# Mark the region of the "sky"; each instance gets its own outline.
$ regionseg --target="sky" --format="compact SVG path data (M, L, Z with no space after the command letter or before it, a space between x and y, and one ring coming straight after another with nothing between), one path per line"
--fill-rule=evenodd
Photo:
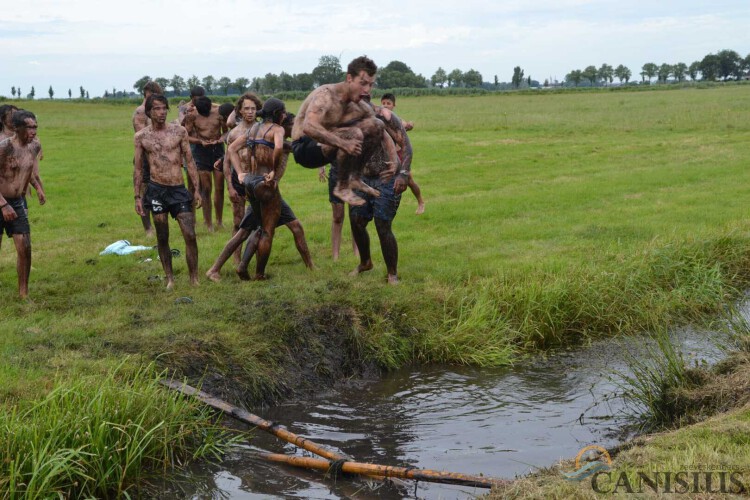
M304 1L292 0L213 0L163 0L112 2L85 0L0 0L0 95L10 96L13 85L26 95L34 85L37 97L47 97L51 85L57 98L77 95L81 85L94 97L103 95L105 90L131 90L139 77L206 76L252 79L267 74L312 72L322 54L339 56L343 67L352 59L365 53L382 67L397 59L429 79L440 66L447 71L477 69L486 81L509 82L517 65L535 80L563 80L570 71L592 65L627 65L636 80L644 63L689 63L724 49L736 50L743 58L750 53L750 6L747 0L515 0L405 1L383 0L367 3L333 0Z

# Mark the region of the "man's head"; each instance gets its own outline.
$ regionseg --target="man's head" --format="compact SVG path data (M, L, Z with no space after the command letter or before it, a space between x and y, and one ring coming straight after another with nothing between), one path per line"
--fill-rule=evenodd
M349 87L349 99L355 103L360 101L364 95L368 97L375 82L375 76L377 71L377 67L373 61L365 56L361 56L351 61L347 68L346 82Z
M13 113L12 121L18 138L24 143L29 143L37 136L37 124L35 115L31 112L26 110L18 110Z
M12 130L13 127L12 120L13 113L19 109L16 106L11 104L5 104L0 107L0 131L3 131L6 127Z
M146 98L145 107L146 114L153 122L164 123L166 120L167 113L169 109L169 104L167 98L161 94L153 94Z
M286 115L285 104L281 100L272 97L265 101L261 110L257 115L265 121L271 121L276 124L281 124L284 119L285 113Z
M157 82L153 81L148 81L144 86L142 90L143 95L147 98L150 94L163 94L163 90L161 86Z
M211 111L212 105L212 101L206 96L200 96L195 98L195 107L198 112L201 116L208 117Z
M251 92L247 92L240 97L235 107L235 114L248 122L254 121L258 111L262 108L262 103L259 97L255 94Z
M197 98L203 96L205 96L205 89L201 86L195 86L191 88L190 93L190 97L192 102L195 103Z
M218 111L219 113L225 121L227 120L230 114L231 114L235 107L232 103L223 103L219 106Z
M392 93L385 93L381 98L381 105L386 108L390 110L394 110L396 103L396 98L394 94Z

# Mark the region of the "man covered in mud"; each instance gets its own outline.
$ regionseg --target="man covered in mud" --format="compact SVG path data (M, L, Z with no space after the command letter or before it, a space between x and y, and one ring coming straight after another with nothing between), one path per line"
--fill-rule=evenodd
M194 187L199 185L196 166L190 151L187 133L182 126L172 123L167 123L168 101L163 95L153 94L146 99L145 108L146 115L150 118L152 124L135 134L135 157L134 174L135 210L140 216L145 216L147 211L151 211L156 232L158 250L167 281L167 289L171 290L174 286L174 277L172 267L172 255L169 242L168 212L178 222L186 244L186 257L191 284L198 285L198 251L195 230L195 218L192 207L193 200L198 208L203 201L197 188L192 197L185 187L182 171L183 158L187 161L188 175L192 178ZM141 193L144 157L148 158L150 179L147 185L145 193Z
M208 230L213 231L211 207L211 192L213 183L213 203L216 215L216 227L221 228L223 224L224 176L222 170L213 168L216 162L224 156L222 136L226 129L224 120L219 112L219 106L211 102L210 98L203 96L195 97L195 106L189 106L185 119L185 127L189 135L191 151L198 169L200 183L199 187L203 200L203 209L204 221Z
M290 207L281 197L278 184L285 172L290 149L284 139L291 134L291 118L286 112L283 102L275 98L271 98L265 102L259 116L264 120L252 126L248 133L235 139L230 146L227 153L233 166L240 162L240 150L247 149L251 166L250 173L238 175L244 185L247 197L251 204L240 224L239 230L227 244L219 257L207 274L210 279L216 281L220 279L219 270L236 248L249 236L247 248L237 271L241 279L246 280L250 278L247 269L250 259L257 252L255 280L266 280L265 269L270 254L275 228L284 224L292 231L296 246L306 266L310 269L314 268L302 226Z
M26 201L24 194L29 184L34 185L40 205L45 205L46 198L42 187L34 173L38 171L38 158L41 147L39 142L36 138L37 124L35 115L29 111L21 110L13 113L12 121L15 132L11 137L6 137L0 141L0 210L2 214L0 221L0 242L4 233L13 240L17 254L18 293L21 298L28 298L28 287L32 258L30 232Z
M359 56L348 65L345 81L335 84L322 85L314 90L304 101L296 119L292 135L292 147L296 162L307 168L319 168L335 159L338 169L339 179L334 191L335 196L351 205L361 205L366 202L351 190L354 188L377 197L378 192L360 181L359 175L375 149L382 148L387 154L389 162L395 167L398 162L395 146L384 129L383 122L376 118L370 105L357 106L363 98L369 98L375 79L377 67L373 61L365 56Z
M392 111L384 107L372 106L378 117L385 125L386 131L400 150L402 162L398 172L394 172L393 163L389 161L388 152L381 147L376 149L365 165L361 179L364 184L379 192L379 197L366 192L358 191L358 195L366 201L363 205L349 207L350 223L354 240L359 250L360 263L350 274L354 276L373 268L370 249L370 242L367 226L370 221L374 219L383 257L387 268L387 280L390 285L398 283L397 265L398 261L398 249L397 242L392 230L392 224L399 206L402 192L408 187L412 156L412 147L402 122ZM369 98L365 100L369 107Z
M132 123L135 134L150 125L150 121L145 111L145 103L148 97L153 94L163 94L163 90L159 84L153 81L149 81L144 86L142 90L144 97L143 101L135 110L132 117ZM149 214L144 215L146 216L141 216L142 224L147 237L151 237L154 233ZM145 186L149 181L149 167L147 157L143 157L143 186L141 192L145 194Z

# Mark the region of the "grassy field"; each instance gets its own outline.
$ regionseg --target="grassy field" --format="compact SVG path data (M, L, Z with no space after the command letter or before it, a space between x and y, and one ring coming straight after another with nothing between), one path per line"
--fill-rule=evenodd
M277 232L265 282L240 282L228 265L219 284L203 279L199 288L189 287L184 258L175 259L176 289L166 293L155 251L127 256L98 256L105 247L120 238L148 246L132 203L132 135L130 106L56 101L21 102L37 114L45 158L40 166L48 200L43 208L30 199L33 251L30 302L16 297L15 252L4 236L0 262L0 398L8 409L41 398L56 384L105 378L127 356L129 367L157 360L159 366L211 384L211 388L235 401L269 401L373 367L386 369L417 361L503 365L537 349L713 317L750 285L750 228L748 203L750 126L744 115L750 104L750 85L667 91L400 98L395 112L417 124L410 136L415 150L413 171L428 204L424 215L415 216L415 198L407 191L393 228L399 243L400 285L389 288L374 229L370 228L375 269L354 279L346 275L356 265L347 228L339 262L330 259L330 208L325 185L317 181L317 172L290 165L280 189L304 225L317 270L306 271L285 228ZM230 236L229 230L208 234L197 217L201 277ZM171 246L185 252L179 229L171 224ZM226 204L225 227L231 224L231 208ZM288 102L286 107L295 112L300 102Z

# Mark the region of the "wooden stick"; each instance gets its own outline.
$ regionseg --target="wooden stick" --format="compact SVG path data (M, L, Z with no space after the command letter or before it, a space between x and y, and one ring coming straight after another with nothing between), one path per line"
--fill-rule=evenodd
M509 481L448 472L425 469L414 469L402 467L386 466L349 461L345 461L341 466L341 471L352 474L361 474L371 476L408 479L475 487L487 488L504 483ZM332 463L326 460L316 458L267 453L260 453L259 456L269 461L313 469L328 471L332 468Z

